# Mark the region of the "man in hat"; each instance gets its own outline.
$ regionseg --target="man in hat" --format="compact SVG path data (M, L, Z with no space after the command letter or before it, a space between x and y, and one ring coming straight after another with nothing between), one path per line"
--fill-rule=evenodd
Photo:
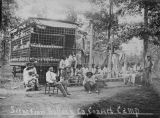
M97 94L99 92L98 89L98 87L95 81L95 79L92 72L87 72L86 75L85 79L84 77L83 85L86 91L87 91L90 95L92 90L96 90Z
M146 84L150 84L151 81L152 83L151 75L151 71L153 64L151 58L152 57L148 55L147 57L145 70L146 76L145 75L146 79Z
M26 67L23 71L23 76L24 84L26 88L26 91L37 90L38 90L39 83L38 80L38 75L36 69L37 68L35 68L33 63L28 63L27 62Z
M51 84L55 85L62 93L65 98L67 95L69 95L68 91L66 89L61 83L56 81L56 76L57 76L53 69L53 67L50 67L47 72L46 75L46 81Z

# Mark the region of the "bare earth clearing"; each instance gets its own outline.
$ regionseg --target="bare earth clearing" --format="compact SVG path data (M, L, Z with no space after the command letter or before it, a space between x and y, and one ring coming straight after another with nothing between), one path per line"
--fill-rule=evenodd
M88 113L88 110L91 106L92 110L97 109L103 109L107 110L110 108L117 114L117 109L120 105L120 112L123 112L123 108L126 108L126 113L128 108L138 108L140 113L154 113L158 115L154 116L143 116L143 117L139 115L138 118L158 118L160 111L160 98L157 93L159 93L160 96L160 83L159 79L154 79L153 84L153 88L147 88L140 86L126 86L121 82L108 82L106 87L101 90L100 94L95 93L89 94L85 92L83 87L79 87L75 86L73 87L69 87L69 89L71 96L64 98L61 93L50 96L48 94L44 95L44 87L42 87L42 90L35 92L30 92L26 93L23 87L17 88L16 87L20 82L10 82L9 86L6 83L5 89L1 83L0 93L0 97L3 97L0 100L0 118L54 118L58 118L76 117L76 118L85 111L85 113ZM122 115L125 118L136 118L136 114L132 115L134 116ZM109 118L120 118L113 116ZM12 89L15 87L17 89ZM157 92L153 91L155 90L158 91ZM102 118L103 116L99 117ZM2 78L5 79L7 78Z
M13 117L17 118L17 115L13 115L16 114L20 114L23 112L21 111L15 111L15 109L18 109L27 110L32 108L35 111L43 111L47 112L47 108L51 108L53 107L55 108L59 106L59 105L66 109L67 109L69 105L70 108L69 109L75 112L77 112L79 108L88 104L91 104L98 101L103 99L104 100L112 97L119 93L127 91L131 89L134 89L134 87L122 87L123 85L123 83L119 82L114 82L114 86L113 83L108 83L108 87L103 89L102 90L100 94L95 93L89 94L85 92L83 87L70 87L69 90L72 95L66 98L62 97L62 95L61 93L52 95L53 96L46 95L44 94L44 90L43 90L36 92L29 92L27 95L24 90L11 90L1 89L0 92L1 93L0 95L6 97L5 99L1 99L0 102L0 111L1 117L8 118ZM47 117L48 116L43 116L43 118ZM26 117L28 118L30 116Z

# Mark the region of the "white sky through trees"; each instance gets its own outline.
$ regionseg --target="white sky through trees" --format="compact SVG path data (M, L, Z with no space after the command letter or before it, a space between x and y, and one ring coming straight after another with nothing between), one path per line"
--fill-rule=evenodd
M87 1L89 0L16 0L17 4L18 4L18 8L16 12L16 15L24 19L26 19L30 17L41 17L55 19L65 19L66 17L67 10L71 8L75 10L78 14L81 13L83 14L84 12L91 11L93 12L99 9L94 5ZM138 52L142 51L142 41L139 41L138 39L132 38L134 39L130 41L126 44L123 44L123 48L124 50L128 55L133 54L140 54L136 52ZM120 24L121 23L130 23L128 24L143 22L143 16L137 15L136 16L130 15L126 15L126 16L118 18ZM79 15L77 16L81 16L83 15Z

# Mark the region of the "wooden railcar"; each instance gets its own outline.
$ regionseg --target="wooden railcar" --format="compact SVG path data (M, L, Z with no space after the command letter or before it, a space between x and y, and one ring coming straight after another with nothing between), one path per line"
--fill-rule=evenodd
M63 56L67 56L70 54L76 53L76 44L75 40L76 38L76 34L77 24L65 21L48 19L38 18L30 18L21 24L15 29L11 31L11 46L10 65L13 66L18 66L22 67L22 71L25 66L26 63L33 59L37 61L36 66L41 78L39 83L44 83L45 79L45 74L49 66L53 66L56 70L60 60Z

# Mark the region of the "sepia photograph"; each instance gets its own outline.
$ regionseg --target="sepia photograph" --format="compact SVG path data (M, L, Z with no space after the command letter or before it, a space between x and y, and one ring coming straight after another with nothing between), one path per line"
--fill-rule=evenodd
M0 0L1 5L0 36L0 118L160 118L160 0Z

